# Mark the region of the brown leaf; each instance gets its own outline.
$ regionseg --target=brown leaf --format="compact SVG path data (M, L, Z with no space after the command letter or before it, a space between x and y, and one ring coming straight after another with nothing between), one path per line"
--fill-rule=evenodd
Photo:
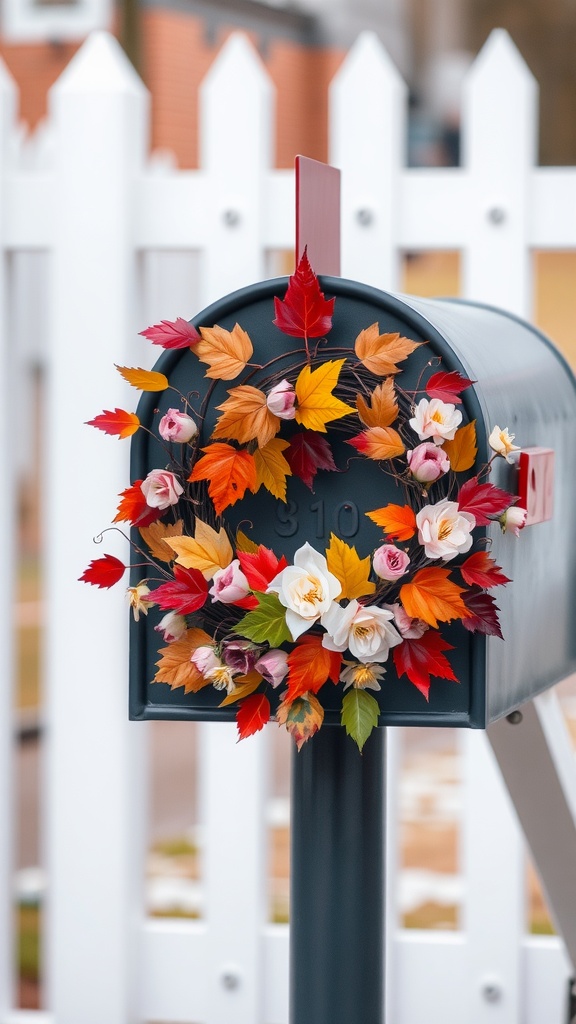
M206 371L206 377L225 380L232 380L242 372L253 353L253 347L249 336L237 323L231 332L218 326L211 328L200 327L200 332L202 340L196 343L193 350L202 362L206 362L210 368Z
M360 332L355 343L355 352L362 363L373 373L379 376L398 373L400 368L395 364L404 360L421 344L402 336L398 333L387 333L380 336L378 322Z
M174 550L164 543L164 538L169 537L177 537L182 536L183 530L183 521L179 520L173 524L165 524L161 522L154 523L147 527L140 528L140 534L144 542L149 549L150 553L155 559L165 562L170 562L174 560L175 556Z
M210 684L210 680L205 679L190 660L192 654L199 647L213 644L212 638L202 630L197 628L192 628L187 630L182 638L159 650L160 660L156 663L158 670L154 678L154 682L164 682L169 684L172 689L184 687L185 693L196 692Z
M276 434L280 428L280 419L269 411L266 402L266 395L260 390L249 385L241 385L229 391L229 398L216 408L222 412L211 435L213 439L233 439L243 444L257 438L259 447L264 447Z
M236 676L234 680L234 688L222 701L218 707L224 707L244 698L254 692L263 681L263 677L254 670L243 676Z
M370 407L361 393L356 396L356 404L359 416L366 427L389 427L398 417L398 406L396 401L394 381L393 377L389 377L374 389L370 397Z
M238 528L235 540L236 551L243 553L258 553L259 545L253 541L242 531Z

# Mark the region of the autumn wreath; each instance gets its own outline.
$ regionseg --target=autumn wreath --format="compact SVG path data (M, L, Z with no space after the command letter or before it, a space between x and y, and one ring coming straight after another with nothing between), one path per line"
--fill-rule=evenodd
M493 456L478 468L475 420L465 422L460 395L475 382L442 366L437 355L424 362L413 387L402 387L402 368L423 344L396 333L381 334L377 323L365 327L345 350L330 346L335 299L326 299L304 253L283 299L274 298L274 326L298 343L285 357L253 364L253 341L242 326L196 328L185 320L165 321L141 333L164 349L189 349L207 368L205 394L197 390L198 373L179 391L163 372L117 367L126 381L143 392L175 394L170 406L157 415L156 440L162 447L162 464L122 492L114 523L131 523L135 563L146 570L126 592L136 621L154 605L166 613L156 627L163 640L154 680L193 693L209 685L222 692L222 705L236 705L240 738L258 731L272 716L289 730L299 747L321 727L324 718L323 687L341 686L341 722L361 749L379 717L379 703L369 691L380 691L388 660L428 699L431 676L457 681L446 652L453 648L441 634L440 625L457 620L469 631L501 636L493 588L510 582L487 550L484 527L496 520L504 531L518 535L527 518L514 496L487 481L494 458L514 459L514 436L496 425L487 440ZM359 551L334 531L323 550L306 539L290 557L258 541L258 523L236 514L261 487L289 511L291 477L313 489L317 475L347 471L335 461L335 439L352 447L348 460L363 460L387 475L398 489L399 500L365 512L384 535L371 551ZM122 439L146 429L137 414L118 409L98 414L89 424ZM128 567L112 554L93 560L80 579L106 589L119 581ZM222 403L210 408L215 385L234 381Z

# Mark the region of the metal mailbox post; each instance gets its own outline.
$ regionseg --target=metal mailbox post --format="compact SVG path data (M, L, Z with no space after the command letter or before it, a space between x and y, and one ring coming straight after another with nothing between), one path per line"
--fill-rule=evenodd
M329 346L350 348L358 331L377 320L381 332L398 332L415 341L427 341L411 358L406 385L409 390L430 359L440 355L444 369L457 371L477 382L461 397L468 420L477 420L480 445L496 423L513 431L523 447L522 467L498 459L493 482L515 494L523 486L532 524L523 531L521 543L490 527L491 552L515 583L498 592L498 602L505 641L451 625L445 635L454 645L453 664L460 684L437 678L428 701L390 664L379 696L379 724L487 728L514 799L521 787L507 768L506 716L518 721L517 709L571 673L576 663L576 632L572 627L576 598L576 504L572 495L576 474L576 383L564 360L534 327L500 310L469 303L395 296L337 277L321 277L322 291L337 298ZM384 905L384 728L376 729L361 756L341 728L326 727L294 757L293 779L290 1016L292 1024L381 1024L383 1019ZM395 482L380 473L366 474L364 462L350 459L350 449L336 441L335 460L346 472L319 475L314 493L293 478L288 504L262 492L242 502L242 513L227 515L232 527L257 522L259 541L290 556L306 541L326 544L331 533L371 550L381 534L363 512L396 499ZM161 614L152 608L146 622L131 623L130 712L131 719L232 720L235 711L217 706L220 697L209 688L188 694L153 681L159 638L153 630ZM272 324L274 297L286 294L287 278L260 283L221 299L193 320L196 327L217 324L230 331L238 321L254 340L256 361L278 357L280 364L289 340ZM193 389L201 394L211 385L210 410L225 399L227 382L206 382L188 349L164 353L156 367L184 394ZM141 430L132 439L132 479L143 479L151 469L162 467L166 457L151 433ZM168 393L142 395L137 417L148 428L173 402ZM530 751L517 733L514 749L515 764L526 779L531 775ZM538 857L538 829L519 811L545 877L547 852ZM576 960L576 934L567 936L562 911L557 915L572 958ZM563 819L576 857L576 828L567 810ZM335 702L325 713L326 726L340 722ZM208 438L216 417L209 411L203 426ZM478 462L487 462L490 452L478 451Z

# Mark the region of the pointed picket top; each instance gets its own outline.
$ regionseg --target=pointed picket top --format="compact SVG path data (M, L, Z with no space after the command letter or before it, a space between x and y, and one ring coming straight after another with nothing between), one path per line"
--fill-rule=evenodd
M522 146L522 152L517 154L522 161L534 161L537 132L537 116L538 84L506 30L497 29L492 32L465 79L463 90L463 154L465 164L481 158L480 154L484 146L489 146L492 151L498 143L494 140L501 138L507 150L511 141Z
M232 32L222 47L202 82L201 89L214 88L216 83L225 85L235 91L244 84L244 78L253 85L258 85L264 90L271 91L272 87L270 78L265 69L256 50L245 33L241 32Z
M342 169L342 210L346 211L342 221L342 275L381 287L398 288L398 214L399 176L404 162L406 103L406 84L374 32L363 32L358 38L330 86L330 162Z
M16 122L18 101L18 91L16 83L3 60L0 57L0 145L5 155L18 149L19 136Z
M119 93L137 96L147 96L147 90L116 38L106 31L94 31L87 39L75 55L52 87L50 93L57 96L65 93L88 94L110 94Z

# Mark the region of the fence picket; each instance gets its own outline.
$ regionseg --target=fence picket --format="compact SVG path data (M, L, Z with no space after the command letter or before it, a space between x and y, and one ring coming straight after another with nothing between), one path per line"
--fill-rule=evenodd
M127 661L127 611L122 590L103 603L92 589L76 582L88 560L107 551L125 557L128 547L113 533L101 547L87 552L86 535L95 535L110 521L111 502L128 480L128 447L112 443L106 453L103 473L102 436L81 423L101 410L93 407L98 393L120 407L134 408L135 398L114 370L134 330L136 269L131 232L131 191L144 159L147 119L147 94L116 40L100 32L87 41L50 92L56 149L53 196L55 211L50 290L52 306L50 341L46 461L47 637L48 745L49 1003L59 1024L125 1024L133 1019L135 960L138 952L144 839L141 809L145 728L127 722L125 685Z
M12 939L13 929L13 885L12 880L14 840L13 748L14 742L14 687L8 683L14 678L13 653L14 542L16 526L14 502L4 501L0 513L0 536L2 540L3 583L0 616L0 1019L7 1014L13 1002L14 954ZM10 146L15 130L16 88L4 64L0 61L0 380L2 387L0 437L7 439L11 436L16 410L10 400L11 390L10 382L15 362L9 331L8 288L8 256L5 243L6 176L10 168ZM12 446L5 440L0 446L0 473L7 482L8 493L14 494L15 478Z
M342 258L343 276L390 290L398 290L400 255L398 247L399 221L398 195L405 142L407 89L396 68L374 33L366 32L360 35L330 86L330 159L342 172Z

